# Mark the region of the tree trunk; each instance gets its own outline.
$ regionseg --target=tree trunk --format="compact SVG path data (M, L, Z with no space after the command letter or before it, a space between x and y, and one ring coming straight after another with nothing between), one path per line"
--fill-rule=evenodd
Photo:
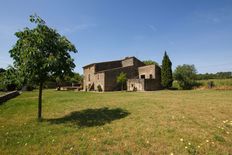
M42 95L43 83L41 82L39 86L39 92L38 105L38 121L41 122L42 120Z
M121 85L121 91L123 91L123 82Z

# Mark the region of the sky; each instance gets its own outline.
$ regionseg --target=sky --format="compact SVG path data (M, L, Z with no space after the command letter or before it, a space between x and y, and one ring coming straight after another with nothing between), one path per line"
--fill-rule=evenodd
M215 73L221 71L232 71L232 0L19 0L0 0L0 17L1 21L0 26L0 68L5 68L9 65L12 65L13 61L10 56L9 51L17 41L14 33L21 30L26 27L30 27L34 26L29 22L29 16L35 13L45 20L48 25L57 30L60 34L65 36L76 46L78 53L72 55L75 61L76 67L74 71L82 73L82 67L90 63L115 60L122 59L128 56L134 56L141 60L153 60L161 64L163 56L166 50L172 62L174 71L176 66L184 64L194 64L199 73Z

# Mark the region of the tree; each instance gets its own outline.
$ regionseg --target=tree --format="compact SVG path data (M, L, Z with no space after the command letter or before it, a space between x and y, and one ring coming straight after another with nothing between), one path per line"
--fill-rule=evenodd
M4 86L4 73L6 70L2 68L0 68L0 91L3 91L5 87Z
M160 65L156 62L152 60L145 60L142 62L146 65L158 65L158 66Z
M0 74L6 71L5 69L1 68L0 69Z
M65 75L69 75L75 67L74 60L70 57L70 52L76 53L77 51L75 47L65 36L61 36L57 31L51 28L46 25L45 21L36 15L30 15L30 22L35 23L37 27L30 29L26 27L23 31L16 32L15 34L18 39L16 43L13 48L9 51L11 56L14 60L14 65L19 69L23 76L34 83L39 85L38 104L38 120L41 121L42 119L42 91L44 83L47 79L52 76L59 77L62 79Z
M117 77L116 82L117 80L117 83L121 85L121 90L123 90L124 86L125 82L126 84L127 76L126 78L127 74L123 72L121 72Z
M22 87L23 82L23 78L20 75L17 69L11 66L8 66L6 70L2 73L0 73L1 77L0 86L2 90L8 91L12 91L17 89L21 89Z
M164 56L162 61L161 76L161 83L164 88L168 88L172 87L173 78L172 75L172 63L169 58L169 57L166 52L165 50Z
M78 73L74 73L70 80L72 83L72 84L76 83L77 84L82 84L83 82L83 75L81 75Z
M194 65L190 65L184 64L185 65L180 66L182 65L177 66L174 72L174 75L175 81L176 79L179 85L182 89L191 89L196 83L195 78L196 80L196 74L197 72Z

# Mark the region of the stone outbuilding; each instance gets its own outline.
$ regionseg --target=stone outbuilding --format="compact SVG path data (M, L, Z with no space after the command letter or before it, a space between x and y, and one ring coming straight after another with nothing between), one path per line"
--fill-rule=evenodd
M130 91L151 91L161 89L161 70L159 66L157 65L146 65L148 66L143 66L138 68L138 70L139 78L129 79L127 81L127 90Z
M116 79L118 75L122 72L126 73L127 77L127 90L130 91L137 91L156 90L161 88L160 79L160 67L156 65L146 65L135 57L127 57L121 60L103 62L90 64L83 67L84 72L84 79L83 86L85 91L113 91L120 90L120 86L117 84Z

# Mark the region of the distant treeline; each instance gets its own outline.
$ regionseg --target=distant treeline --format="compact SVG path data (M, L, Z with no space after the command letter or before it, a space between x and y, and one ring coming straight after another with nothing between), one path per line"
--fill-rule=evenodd
M209 73L201 74L197 74L197 80L201 80L216 79L225 79L232 78L232 72L219 72L215 73Z

